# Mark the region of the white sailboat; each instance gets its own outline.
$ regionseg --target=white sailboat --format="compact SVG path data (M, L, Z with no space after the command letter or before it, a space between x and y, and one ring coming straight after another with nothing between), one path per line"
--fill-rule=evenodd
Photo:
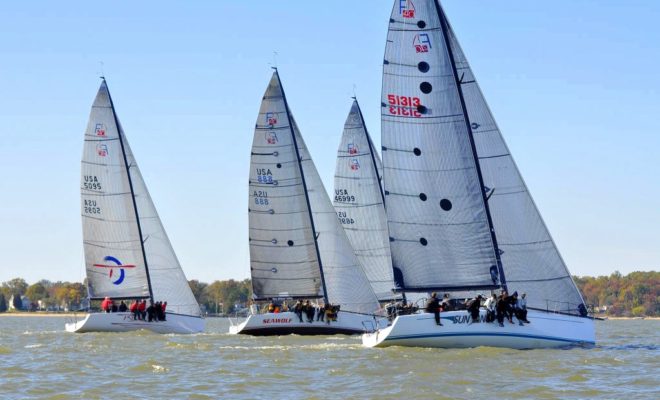
M335 173L333 203L339 219L379 301L389 301L397 297L392 290L394 286L388 229L381 183L382 175L382 166L380 157L374 147L366 127L357 99L354 100L346 121L338 150Z
M378 301L360 264L354 254L289 108L278 73L275 69L262 101L253 139L249 186L249 230L251 275L255 302L288 301L291 310L294 301L303 299L341 306L335 321L300 319L293 311L260 313L255 304L247 319L230 327L230 333L260 335L305 334L359 334L374 326L374 314L379 308Z
M84 319L65 324L68 332L117 332L145 329L160 333L194 333L203 331L205 322L161 222L119 121L105 79L103 79L92 108L85 136L81 170L81 207L85 261L89 296L91 300L100 300L108 297L117 302L122 300L129 302L136 299L167 302L165 321L146 321L134 318L131 312L89 313Z
M537 348L595 344L593 319L587 316L583 300L540 215L493 118L467 61L440 5L436 0L396 0L390 19L384 62L382 102L382 138L385 194L393 262L398 289L406 292L474 294L488 290L503 289L528 293L529 324L485 323L473 323L465 310L441 313L443 326L436 325L433 314L400 315L388 326L362 336L365 346L392 346L457 347L490 346L517 348Z

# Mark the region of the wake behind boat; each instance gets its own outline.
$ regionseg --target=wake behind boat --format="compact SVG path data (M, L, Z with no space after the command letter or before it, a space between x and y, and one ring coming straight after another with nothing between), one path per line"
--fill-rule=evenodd
M229 333L259 335L306 334L344 334L365 332L367 326L373 327L374 314L379 308L379 303L340 223L287 103L278 72L275 70L264 96L255 128L251 156L249 207L250 249L251 276L255 303L247 319L239 323L233 323ZM285 310L284 301L293 302L297 300L308 300L316 309L323 308L325 321L301 322L295 312L259 312L257 304L272 303L270 308L280 307ZM330 311L330 322L327 312L332 308L339 311Z
M132 312L89 313L85 318L66 324L66 331L80 333L93 331L116 332L145 329L160 333L193 333L203 331L205 324L198 305L163 227L117 116L104 78L92 107L85 137L81 169L81 204L84 248L88 290L90 300L100 300L110 298L116 301L129 301L142 300L167 302L164 320L153 320L142 318L135 318Z
M480 90L473 73L438 0L396 0L390 19L383 70L382 115L382 141L385 196L395 281L399 291L411 293L445 292L471 298L484 291L515 291L528 293L529 324L457 323L468 317L465 311L442 312L443 326L436 325L433 314L398 315L388 326L363 336L363 344L370 347L392 345L438 347L494 346L516 348L535 348L590 344L595 342L593 321L529 193Z

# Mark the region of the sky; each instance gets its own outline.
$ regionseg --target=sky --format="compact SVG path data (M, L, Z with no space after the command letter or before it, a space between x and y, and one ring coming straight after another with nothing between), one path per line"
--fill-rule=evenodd
M80 163L84 132L101 73L105 75L120 119L161 218L188 278L206 281L249 278L247 213L250 146L260 103L274 64L278 67L290 106L328 191L332 190L336 151L354 92L360 101L368 128L378 148L380 144L380 97L383 51L393 0L368 0L337 2L303 0L54 2L44 1L4 2L0 12L0 282L21 276L31 283L41 280L82 281L84 270L80 209ZM571 272L577 275L609 275L612 271L660 270L660 117L660 2L653 0L557 0L553 2L444 0L443 5L522 174Z

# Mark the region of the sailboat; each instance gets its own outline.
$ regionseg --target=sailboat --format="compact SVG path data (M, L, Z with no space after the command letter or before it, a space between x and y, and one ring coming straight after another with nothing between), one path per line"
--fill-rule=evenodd
M251 314L242 322L232 323L230 334L268 335L300 334L305 335L330 334L360 334L375 327L375 313L379 308L379 303L341 225L288 105L277 68L275 69L262 101L253 138L249 184L249 240L251 273L254 302ZM293 301L308 300L327 307L331 304L341 306L335 320L318 320L318 314L310 322L304 314L301 319L293 310ZM274 302L281 309L261 312L256 304Z
M333 203L339 219L379 301L384 302L397 298L392 289L394 284L389 239L381 181L382 175L382 166L379 154L375 149L365 123L358 101L354 99L345 123L341 140L338 150L335 173Z
M528 324L513 319L514 323L486 323L483 309L474 323L466 311L442 312L439 327L431 314L399 315L389 325L363 336L363 344L370 347L395 345L451 348L456 347L493 346L521 349L589 345L595 344L593 317L589 317L582 298L547 229L519 172L480 90L473 73L439 2L435 0L396 0L390 18L384 62L382 94L382 146L385 194L394 273L398 290L405 292L438 292L464 297L497 290L527 294Z
M131 312L90 313L83 319L65 325L68 332L119 332L143 329L161 333L194 333L203 331L205 324L198 305L164 229L117 116L106 82L103 78L91 110L85 136L81 168L81 207L83 236L88 292L91 300L101 300L107 297L116 302L139 300L167 302L164 321L151 321L134 318Z

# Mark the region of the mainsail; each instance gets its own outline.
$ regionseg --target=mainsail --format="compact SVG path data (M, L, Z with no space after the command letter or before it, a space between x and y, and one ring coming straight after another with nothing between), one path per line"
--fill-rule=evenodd
M168 302L167 311L189 315L200 315L200 310L172 248L146 187L130 147L116 116L113 104L105 80L101 84L93 105L85 137L81 171L81 199L83 234L88 287L90 298L97 299L107 296L117 299L147 298Z
M488 189L490 210L497 237L507 284L510 291L529 292L528 305L532 307L557 309L574 312L577 306L584 302L573 281L529 192L484 98L474 75L449 23L448 24L448 37L453 53L457 71L461 79L466 108L471 124L484 182Z
M342 306L342 310L360 312L374 312L378 307L378 302L341 226L298 128L289 110L277 71L275 71L264 96L255 130L251 157L249 214L250 220L250 243L251 271L254 294L257 299L284 297L304 298L323 297L328 301Z
M383 194L381 186L382 168L380 157L374 148L366 128L358 102L355 99L345 123L341 141L338 150L334 186L334 207L355 252L379 300L388 300L395 297L392 291L393 284L392 263Z
M497 287L499 271L497 247L492 234L475 151L445 38L436 2L432 0L397 0L391 15L385 52L382 95L382 148L384 171L384 183L395 281L404 291L465 290Z

